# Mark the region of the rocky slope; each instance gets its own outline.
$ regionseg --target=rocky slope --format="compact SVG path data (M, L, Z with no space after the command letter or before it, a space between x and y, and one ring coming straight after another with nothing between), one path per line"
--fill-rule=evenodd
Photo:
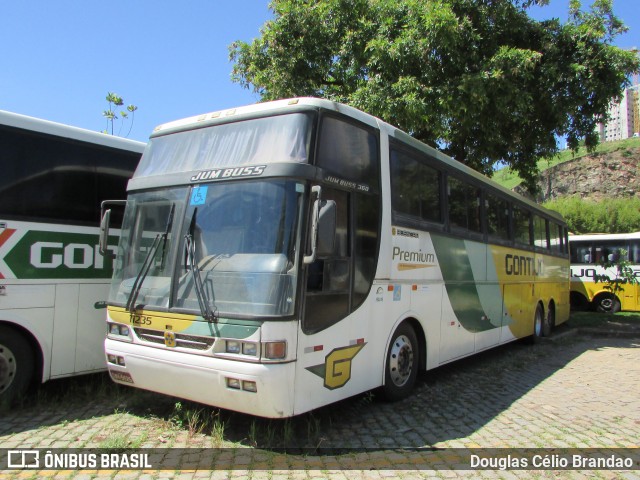
M578 196L598 201L608 198L614 198L640 196L640 146L636 147L624 148L610 153L589 155L562 163L541 172L538 182L539 192L536 196L538 203L564 196ZM516 186L516 191L522 193L520 188Z

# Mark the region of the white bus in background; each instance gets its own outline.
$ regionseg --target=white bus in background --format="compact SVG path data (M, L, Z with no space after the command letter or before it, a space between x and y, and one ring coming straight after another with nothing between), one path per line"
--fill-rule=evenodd
M600 281L596 282L596 277L605 275L613 280L617 278L617 267L604 268L602 264L607 261L612 262L622 259L629 261L635 276L640 278L640 232L616 234L595 234L573 235L569 237L571 257L571 303L574 308L581 309L588 307L594 310L605 313L615 313L621 310L628 311L640 311L640 284L622 284L620 291L615 292L610 289L607 282Z
M569 315L569 261L566 225L561 216L515 194L386 123L353 108L325 100L301 98L248 106L158 126L128 187L128 198L108 305L108 336L104 343L110 375L116 382L264 417L290 417L380 386L390 400L410 395L417 373L519 338L545 336ZM108 232L106 211L102 231Z
M108 198L125 198L127 184L146 144L4 111L0 111L0 304L0 404L22 397L30 386L52 379L103 370L105 366L103 350L105 308L113 262L99 253L98 228L101 201ZM117 235L108 240L116 246Z

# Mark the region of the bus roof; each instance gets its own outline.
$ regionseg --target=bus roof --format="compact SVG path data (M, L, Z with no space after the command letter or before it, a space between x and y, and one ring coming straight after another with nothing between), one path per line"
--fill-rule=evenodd
M603 241L613 240L640 239L640 232L632 232L630 233L620 233L614 234L598 233L575 235L569 235L570 241L589 241L594 240Z
M78 141L119 149L133 151L142 153L145 147L146 143L92 131L72 126L6 111L0 110L0 125L5 125L11 127Z
M207 113L162 124L155 128L151 137L170 133L240 120L244 117L251 117L264 114L286 113L286 110L292 110L300 106L308 106L340 112L371 126L378 127L381 121L375 117L350 106L324 99L308 97L300 97L259 103Z

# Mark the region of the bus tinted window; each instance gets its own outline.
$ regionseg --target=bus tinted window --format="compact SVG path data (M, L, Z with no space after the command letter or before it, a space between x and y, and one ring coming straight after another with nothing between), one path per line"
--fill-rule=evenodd
M343 121L333 117L327 116L323 118L317 156L317 165L342 178L365 184L377 190L378 186L378 172L377 139L373 132L349 122Z
M516 206L513 212L514 238L515 242L524 245L532 245L530 230L530 222L531 216L530 212L521 208Z
M100 219L100 204L102 200L126 197L126 187L140 154L39 134L35 134L0 128L0 143L2 147L2 158L3 174L0 178L0 189L3 193L0 205L0 215L42 221L97 225Z
M534 217L534 241L535 246L545 249L549 249L549 244L547 234L547 220L536 215Z
M631 239L630 241L629 250L629 258L632 263L640 263L640 240L635 239Z
M398 150L392 149L390 154L391 168L392 206L395 212L422 220L442 223L441 202L440 195L441 173L435 169L422 163L414 156Z
M552 251L559 253L563 253L563 244L562 239L563 239L561 226L553 222L549 222L550 242L550 247Z
M506 240L509 240L509 205L507 201L503 199L487 193L485 204L486 208L487 226L487 233L491 236Z
M578 242L572 241L570 245L570 255L572 264L577 264L586 263L588 264L592 263L592 259L591 244L587 242Z
M628 259L628 247L626 243L622 241L603 241L605 242L595 243L594 246L595 260L597 263L608 262L616 262Z
M449 177L448 183L449 205L449 217L450 225L455 228L460 228L476 232L481 232L480 213L480 189L470 184L464 182L453 177Z

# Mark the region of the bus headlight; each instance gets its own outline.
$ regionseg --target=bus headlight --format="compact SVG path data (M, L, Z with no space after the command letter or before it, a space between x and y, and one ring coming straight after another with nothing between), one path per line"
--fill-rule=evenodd
M257 356L257 344L253 343L243 342L242 345L242 352L244 355Z
M238 341L228 340L226 342L225 353L239 354L241 351L241 342Z
M247 342L236 340L225 340L225 353L234 354L240 354L257 358L259 354L258 351L258 344L251 342Z
M257 342L229 339L224 339L223 347L217 351L221 354L234 355L238 355L237 360L258 362L263 361L269 363L276 363L286 359L287 353L287 342L283 340L281 341Z
M108 336L115 339L132 341L130 328L126 325L116 323L108 322Z

